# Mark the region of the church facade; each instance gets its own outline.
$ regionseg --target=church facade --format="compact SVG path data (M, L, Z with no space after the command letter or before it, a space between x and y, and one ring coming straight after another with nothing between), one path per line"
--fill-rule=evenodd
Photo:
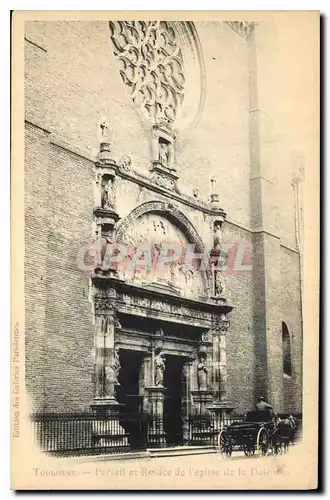
M246 22L144 21L96 21L26 22L25 41L25 238L26 384L32 410L42 412L84 411L88 408L158 415L164 435L183 435L186 418L197 413L244 413L253 408L259 396L264 396L277 412L300 413L302 408L302 330L300 262L297 227L300 176L292 183L292 170L263 107L265 55L268 49L262 38L269 28Z

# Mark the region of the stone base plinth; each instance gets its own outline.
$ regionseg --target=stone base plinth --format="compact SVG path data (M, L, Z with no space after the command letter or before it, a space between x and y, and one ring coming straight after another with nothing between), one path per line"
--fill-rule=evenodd
M148 447L162 447L166 446L166 442L164 430L163 425L163 418L164 398L166 390L165 387L155 386L145 388L146 393L148 413L149 418L148 429Z
M120 412L124 407L125 405L119 403L114 399L95 398L90 408L96 413L96 419L91 421L92 427L92 441L95 447L100 448L116 448L120 449L129 448L128 436L125 430L120 423Z
M233 411L233 407L229 406L228 402L224 402L216 401L212 403L212 404L208 406L208 410L216 415L215 422L218 431L219 431L226 425L226 416L227 416Z
M92 404L90 405L91 409L101 414L102 413L106 413L110 414L113 413L117 413L123 409L125 405L118 403L118 402L114 397L112 398L94 398Z
M193 402L199 414L204 414L208 413L208 408L207 408L213 401L213 391L200 389L200 390L191 391Z

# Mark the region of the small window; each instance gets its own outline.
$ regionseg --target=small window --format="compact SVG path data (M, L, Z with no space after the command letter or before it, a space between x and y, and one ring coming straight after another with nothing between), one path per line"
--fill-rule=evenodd
M292 372L291 351L291 344L289 331L287 326L285 322L282 322L282 345L283 367L283 374L290 377L292 376Z

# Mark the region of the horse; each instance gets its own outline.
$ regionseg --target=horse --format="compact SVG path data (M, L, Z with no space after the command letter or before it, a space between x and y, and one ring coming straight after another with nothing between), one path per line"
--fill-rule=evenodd
M294 440L296 431L298 427L298 423L297 420L294 416L290 415L290 416L283 419L278 418L276 424L275 435L281 446L283 443L284 451L287 451L290 443L294 444Z

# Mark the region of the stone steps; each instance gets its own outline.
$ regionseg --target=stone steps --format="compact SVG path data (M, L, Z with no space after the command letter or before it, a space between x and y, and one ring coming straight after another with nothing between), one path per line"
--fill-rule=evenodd
M192 455L205 454L216 453L216 448L213 446L178 446L170 448L169 447L159 448L151 448L147 450L149 453L151 458L154 457L164 457L175 456Z
M216 453L216 448L213 446L176 446L178 447L166 448L152 448L139 452L129 452L114 454L91 455L87 456L70 457L71 460L78 462L110 461L115 460L128 460L145 458L168 457L174 456L195 455Z

